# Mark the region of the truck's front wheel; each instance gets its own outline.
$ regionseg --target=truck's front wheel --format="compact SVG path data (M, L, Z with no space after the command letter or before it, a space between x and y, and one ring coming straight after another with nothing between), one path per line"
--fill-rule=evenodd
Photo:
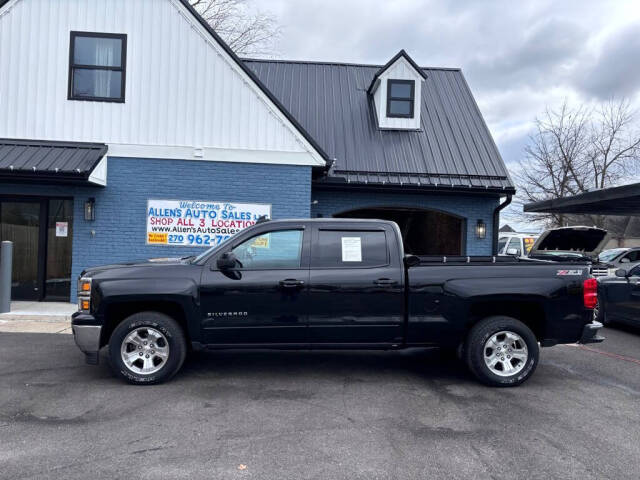
M525 324L514 318L503 316L494 316L482 320L472 328L468 336L465 348L465 359L470 370L479 380L487 385L501 387L516 386L527 380L535 371L539 357L539 348L537 340L534 334Z
M178 323L167 315L157 312L141 312L129 316L114 329L109 342L109 354L111 367L115 375L124 379L133 384L153 384L160 383L169 379L180 369L185 359L187 347L184 333Z

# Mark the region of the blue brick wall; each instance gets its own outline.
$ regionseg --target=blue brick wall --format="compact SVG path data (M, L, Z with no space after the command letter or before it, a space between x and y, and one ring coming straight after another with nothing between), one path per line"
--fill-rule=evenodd
M75 301L75 280L82 270L88 267L109 263L154 257L192 255L203 251L202 247L155 246L146 244L146 208L148 199L205 200L272 204L272 218L303 218L320 214L326 217L355 208L378 207L415 207L438 210L454 214L467 219L466 253L470 255L486 255L491 253L493 209L498 205L498 198L467 195L406 194L394 193L311 190L311 167L238 163L120 158L108 158L108 187L37 185L0 183L0 194L10 194L72 197L74 202L72 284L71 301ZM93 223L84 220L84 202L91 197L96 198L96 219ZM481 217L487 226L487 237L483 240L475 239L475 223Z
M156 257L193 255L204 251L204 247L155 246L146 244L146 208L148 199L204 200L272 204L272 218L304 218L310 215L311 168L303 166L269 165L263 164L120 158L109 157L107 187L89 187L9 184L0 183L0 193L46 196L65 196L74 198L72 281L71 301L75 301L75 280L82 270L88 267L115 262ZM91 222L84 221L84 202L91 197L96 198L96 220Z
M427 193L423 194L407 193L379 193L381 192L322 190L315 189L312 193L312 203L311 210L312 218L321 215L328 218L334 214L355 209L373 207L402 207L432 209L460 216L466 219L466 255L490 255L492 250L492 239L493 211L499 203L498 197L470 195L456 195L452 194L442 195ZM482 219L487 227L486 239L477 239L475 235L475 226L478 219Z

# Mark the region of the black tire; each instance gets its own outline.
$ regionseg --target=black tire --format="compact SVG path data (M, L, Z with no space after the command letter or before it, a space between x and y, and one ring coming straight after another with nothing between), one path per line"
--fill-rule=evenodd
M493 316L482 320L473 327L468 335L464 350L464 358L470 370L478 380L487 385L495 387L510 387L520 385L533 374L537 366L539 358L539 345L534 333L523 323L515 318L504 316ZM526 345L527 352L526 359L520 364L517 358L512 358L510 365L516 362L514 367L515 373L511 375L494 373L485 362L485 353L492 351L491 347L485 351L485 346L491 337L501 332L513 332L522 339Z
M109 342L109 357L111 369L116 376L133 384L142 385L158 384L168 380L176 374L184 363L187 351L187 344L184 332L180 325L172 318L162 313L156 312L142 312L131 315L124 320L114 329ZM143 337L146 331L148 336L154 330L161 333L164 338L160 337L157 342L159 346L158 350L165 348L166 342L167 354L166 360L158 358L158 364L154 368L160 367L157 371L146 373L135 371L141 369L134 366L128 367L122 359L121 350L123 343L129 334L135 331ZM145 350L141 350L141 360L144 364ZM143 349L149 348L146 343ZM134 347L131 353L137 352ZM132 347L129 343L127 349ZM148 344L153 347L153 342ZM148 331L145 327L152 329ZM156 360L155 356L152 360Z

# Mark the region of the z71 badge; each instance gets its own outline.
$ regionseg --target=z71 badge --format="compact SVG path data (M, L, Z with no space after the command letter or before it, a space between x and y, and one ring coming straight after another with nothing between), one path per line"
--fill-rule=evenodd
M557 276L581 276L584 270L580 269L576 269L574 270L558 270L557 272Z

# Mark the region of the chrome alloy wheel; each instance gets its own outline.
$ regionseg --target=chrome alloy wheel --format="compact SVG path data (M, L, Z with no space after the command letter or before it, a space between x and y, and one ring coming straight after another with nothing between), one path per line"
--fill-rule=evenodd
M133 330L126 336L121 345L121 358L125 366L132 372L136 374L148 375L158 372L166 363L169 357L169 345L167 339L159 330L149 327L140 327Z
M526 365L528 358L528 352L526 344L522 337L516 333L508 331L500 331L489 338L484 345L484 360L486 365L490 370L494 374L505 377L514 375L520 372Z

